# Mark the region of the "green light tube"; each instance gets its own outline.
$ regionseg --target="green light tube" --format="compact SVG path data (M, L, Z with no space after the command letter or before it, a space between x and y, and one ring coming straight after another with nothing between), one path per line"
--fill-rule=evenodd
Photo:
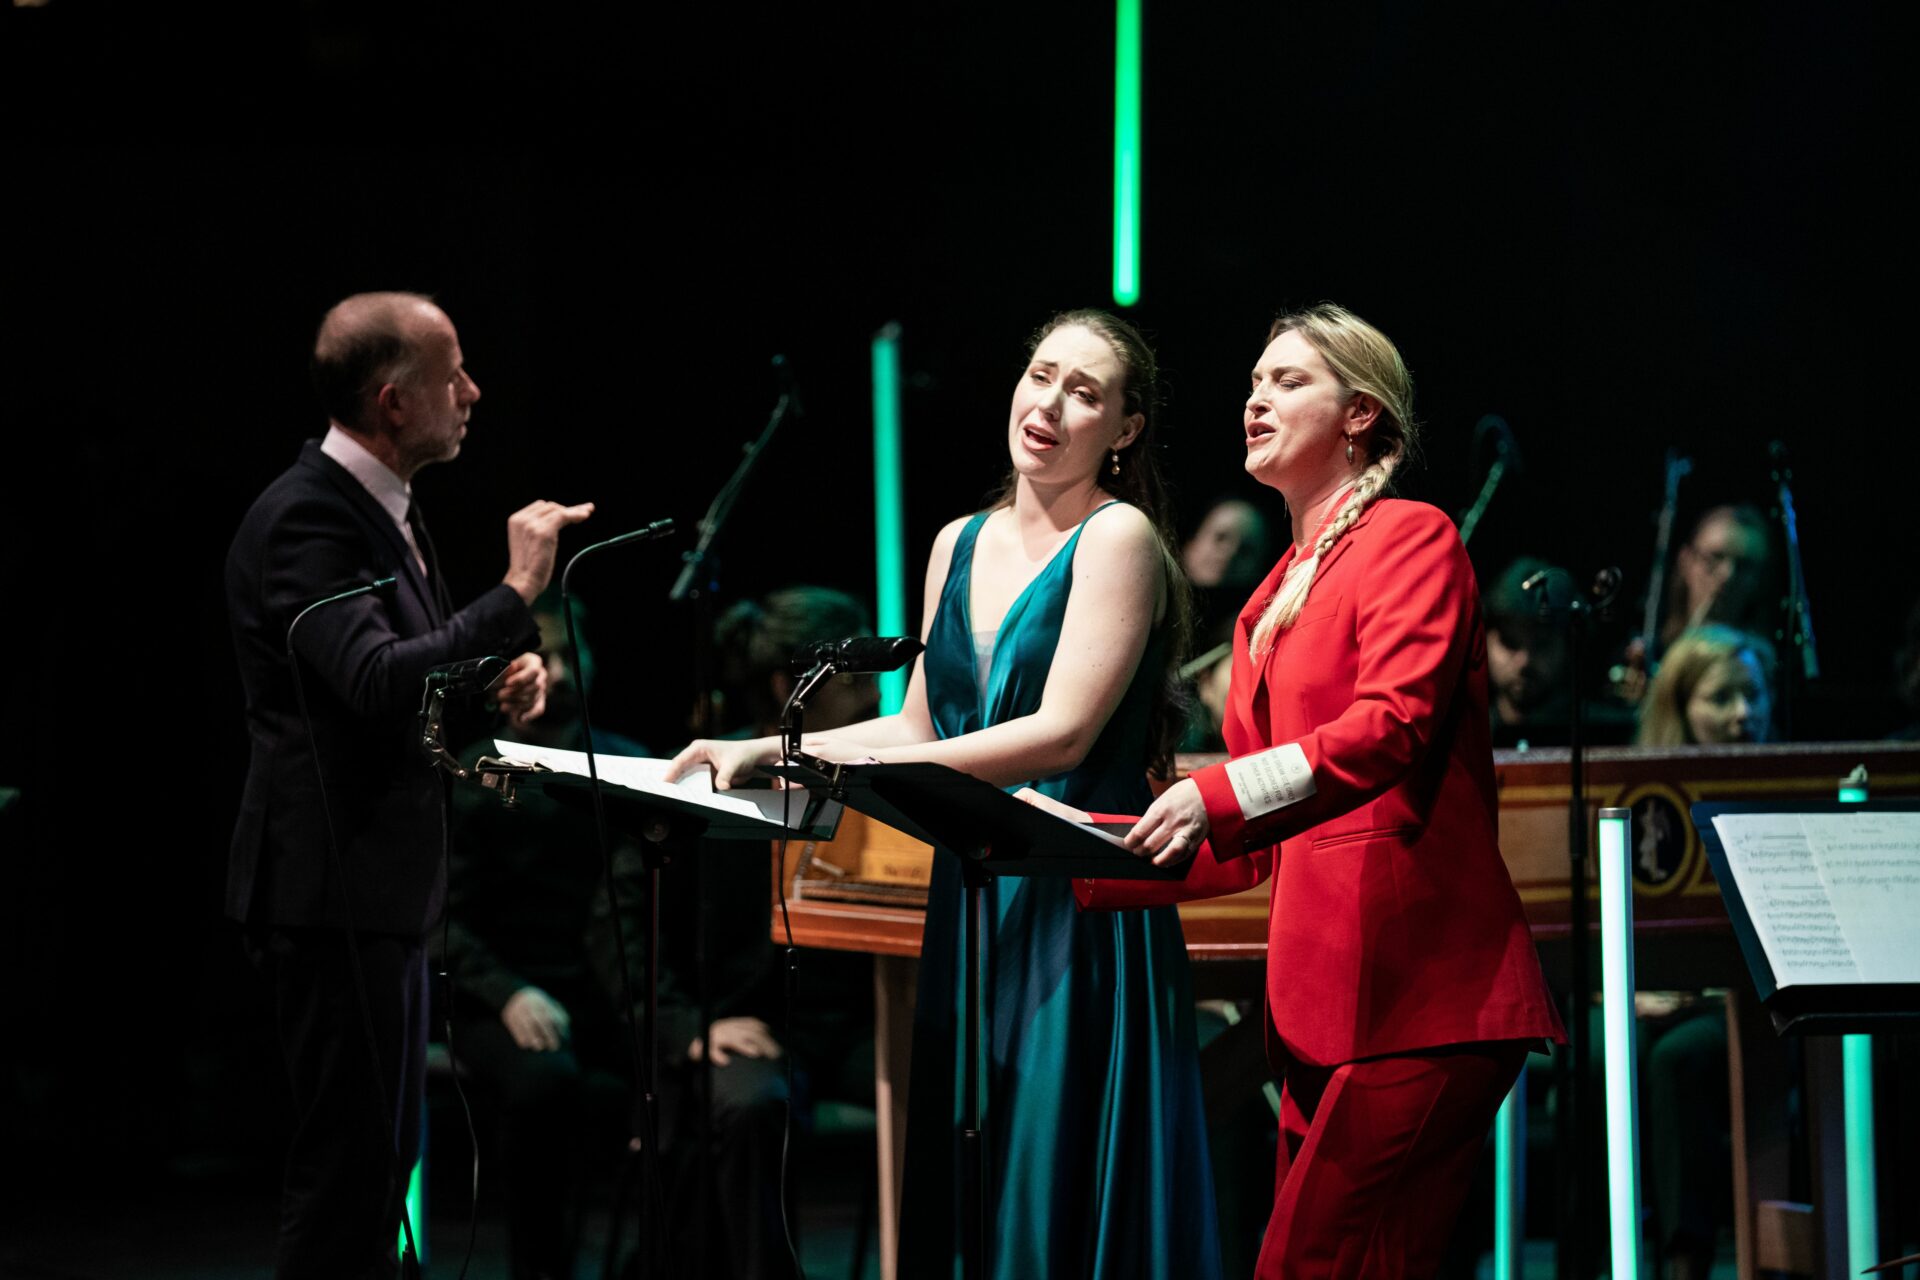
M1116 304L1125 308L1138 302L1140 290L1140 192L1141 188L1142 0L1117 0L1116 15L1115 61L1113 247L1113 296Z
M1872 1044L1870 1035L1854 1034L1842 1036L1842 1099L1846 1165L1848 1253L1850 1274L1858 1275L1880 1262L1876 1195L1877 1177L1874 1133ZM1870 797L1863 767L1841 783L1837 797L1841 803L1865 804Z
M879 635L912 635L906 616L906 589L899 346L901 331L898 324L890 322L875 335L871 344L876 580L876 622ZM880 714L896 714L903 706L909 671L904 669L880 675Z
M1876 1158L1874 1136L1872 1047L1870 1034L1850 1034L1842 1037L1843 1120L1846 1157L1846 1190L1849 1273L1857 1276L1880 1263L1876 1195Z
M412 1226L420 1264L425 1267L427 1247L423 1209L424 1154L416 1160L409 1179L405 1210L408 1222ZM402 1224L398 1230L397 1245L397 1255L402 1259L406 1257L407 1241L407 1224Z
M1633 1005L1634 979L1630 809L1608 807L1599 810L1598 831L1602 988L1609 1209L1612 1277L1639 1276L1639 1177L1635 1026Z
M1527 1071L1524 1062L1519 1076L1496 1116L1494 1132L1495 1168L1495 1222L1493 1236L1494 1280L1521 1280L1525 1209L1526 1094Z

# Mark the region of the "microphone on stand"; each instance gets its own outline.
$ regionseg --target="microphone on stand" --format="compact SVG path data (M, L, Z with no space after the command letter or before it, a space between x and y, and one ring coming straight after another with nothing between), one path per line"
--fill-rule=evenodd
M1772 466L1772 477L1778 488L1779 511L1786 548L1789 577L1789 593L1786 605L1789 614L1788 639L1800 652L1804 679L1811 681L1820 678L1820 667L1812 624L1795 509L1790 484L1792 473L1789 466L1787 447L1782 440L1773 440L1769 446L1769 456Z
M294 628L306 614L322 607L362 595L373 594L383 597L390 597L396 589L397 581L396 577L383 577L370 582L340 582L326 589L320 598L305 606L289 627L289 639Z
M670 535L674 530L674 522L670 517L652 522L640 529L629 532L590 546L576 555L575 559L587 552Z
M1477 458L1482 440L1489 435L1493 435L1495 455L1479 494L1472 505L1458 523L1463 546L1469 541L1503 478L1510 470L1518 476L1522 468L1520 452L1517 441L1509 425L1500 415L1488 414L1483 416L1475 426L1471 454Z
M1538 614L1543 618L1574 607L1575 592L1572 575L1563 569L1549 567L1540 570L1526 578L1520 585L1521 592L1535 600Z
M775 375L781 399L785 402L786 411L796 418L805 416L805 411L799 393L791 362L783 353L772 356L771 365Z
M428 671L426 678L426 689L456 696L484 692L496 682L509 665L503 657L488 656L435 666Z
M758 438L744 446L737 468L718 492L698 524L699 539L695 548L685 554L683 568L668 596L675 603L698 593L709 596L715 587L715 573L709 568L712 544L726 524L730 512L782 422L802 416L798 393L791 365L784 355L776 355L771 362L781 388L772 411ZM706 694L704 672L696 672L696 694ZM703 639L708 629L703 618L701 632Z
M864 674L890 672L910 662L923 648L921 642L911 637L851 637L836 641L826 641L804 646L795 652L790 667L792 675L803 676L814 666L830 665L836 674Z
M803 648L794 655L792 671L800 677L782 712L782 735L789 758L800 753L806 698L825 680L835 674L869 674L896 670L913 660L925 647L918 639L910 637L850 637L837 641L819 642Z
M417 742L428 763L443 768L455 778L464 780L472 776L472 771L447 749L443 738L444 705L447 698L477 695L492 687L508 669L509 663L503 657L488 656L435 666L425 676Z

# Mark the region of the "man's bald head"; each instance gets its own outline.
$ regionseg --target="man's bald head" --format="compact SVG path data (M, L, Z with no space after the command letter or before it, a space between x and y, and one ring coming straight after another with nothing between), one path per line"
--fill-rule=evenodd
M312 380L321 406L331 420L358 430L371 430L367 411L383 384L407 381L424 336L450 323L429 296L407 292L374 292L353 295L336 304L324 317L317 334L311 366Z

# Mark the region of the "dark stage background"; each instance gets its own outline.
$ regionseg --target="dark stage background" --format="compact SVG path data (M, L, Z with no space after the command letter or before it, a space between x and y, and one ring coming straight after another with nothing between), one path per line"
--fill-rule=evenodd
M909 550L914 586L936 528L977 504L1005 468L1005 405L1031 330L1055 310L1108 300L1112 8L829 6L592 21L567 11L459 5L104 9L59 1L0 13L10 124L5 309L10 684L0 781L25 793L1 818L12 1020L0 1147L22 1185L147 1171L273 1167L282 1096L255 984L217 907L245 748L220 586L225 545L250 499L323 427L305 392L305 351L323 308L352 290L431 290L454 318L483 394L462 456L418 482L457 595L468 598L504 570L504 517L536 496L600 504L569 548L668 515L691 527L772 405L774 352L796 366L809 413L778 439L724 543L724 602L804 579L871 594L868 338L889 320L903 325ZM1802 716L1812 732L1870 736L1902 722L1886 690L1901 618L1920 586L1913 563L1913 441L1893 333L1912 275L1904 215L1895 203L1889 36L1867 12L1400 5L1148 8L1143 300L1132 314L1157 339L1169 393L1161 436L1188 524L1216 494L1264 495L1239 472L1244 376L1277 309L1328 297L1350 305L1396 338L1418 378L1426 457L1402 488L1457 513L1472 499L1468 435L1482 413L1504 414L1520 439L1526 470L1494 502L1473 548L1484 577L1524 550L1644 585L1667 445L1695 457L1681 518L1724 499L1767 503L1767 442L1789 445L1827 687ZM665 602L682 542L604 556L579 578L603 659L599 717L664 751L682 739L693 619Z

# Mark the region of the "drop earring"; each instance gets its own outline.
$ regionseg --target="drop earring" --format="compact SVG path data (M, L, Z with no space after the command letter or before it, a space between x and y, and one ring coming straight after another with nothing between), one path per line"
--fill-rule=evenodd
M1117 450L1112 452L1111 471L1112 476L1117 476L1121 473L1120 462L1120 456Z
M1351 463L1354 458L1354 450L1351 438L1349 436L1345 448L1345 457L1347 462Z

